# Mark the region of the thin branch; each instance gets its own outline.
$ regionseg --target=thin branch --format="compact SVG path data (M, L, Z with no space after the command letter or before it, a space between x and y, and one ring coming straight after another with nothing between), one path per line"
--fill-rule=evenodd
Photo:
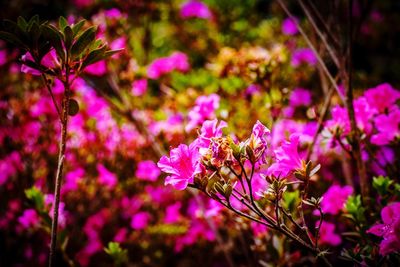
M317 59L323 70L334 87L343 103L345 103L345 100L341 93L337 83L329 71L326 65L323 61L316 49L309 38L308 37L305 32L295 18L291 13L283 2L282 0L277 0L282 9L284 10L287 15L295 24L308 45L315 55Z
M60 109L55 98L53 93L52 90L51 86L50 86L44 73L42 73L41 77L49 92L52 99L54 105L56 109L58 116L62 123L62 115L60 111Z
M303 0L298 0L300 5L307 17L312 26L320 38L321 38L322 42L325 46L332 60L335 64L337 68L340 68L340 63L337 56L335 52L332 48L327 41L325 36L320 30L316 24L314 19L310 13L308 9L304 3Z

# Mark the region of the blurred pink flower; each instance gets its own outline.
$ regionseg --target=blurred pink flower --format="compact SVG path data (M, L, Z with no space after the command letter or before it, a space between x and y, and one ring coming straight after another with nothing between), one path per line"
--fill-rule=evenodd
M138 163L138 165L135 175L138 179L148 181L156 181L160 174L160 170L154 162L150 160L145 160L147 161L142 161Z
M385 112L386 109L389 109L395 105L396 101L400 99L400 91L397 90L393 88L390 84L386 83L377 86L369 89L364 92L364 95L369 105L380 113Z
M292 134L290 137L290 141L286 141L282 143L281 147L275 150L275 156L276 162L271 165L268 170L268 174L270 175L272 174L278 177L285 177L289 175L292 171L299 170L303 169L303 161L298 152L298 146L299 142L300 134Z
M14 151L8 155L4 158L0 160L0 186L1 186L7 182L10 177L14 175L20 170L22 170L23 167L20 154L16 151Z
M207 5L200 1L194 0L189 0L182 5L180 11L180 16L183 18L195 18L210 19L212 18L212 14Z
M52 69L59 65L60 65L56 53L54 49L52 49L42 58L40 64L44 66L45 67ZM34 75L41 75L41 71L32 68L24 64L22 64L21 68L21 72L26 73L28 73ZM28 61L34 61L32 55L28 52L21 57L21 62Z
M100 60L102 61L99 61L86 67L84 71L89 74L95 76L104 76L107 72L107 65L105 60Z
M96 167L99 174L98 179L99 183L100 183L106 186L111 189L115 187L118 181L117 176L113 173L108 170L105 166L101 164L97 164L97 167Z
M26 209L23 213L18 219L18 222L26 229L30 229L28 228L34 227L38 225L40 221L40 218L36 211L33 209Z
M172 224L177 222L181 216L180 211L182 204L179 202L174 203L176 204L169 205L166 209L164 221L164 223L168 224Z
M0 66L4 65L7 61L7 52L4 50L0 49Z
M342 187L338 185L332 185L325 193L323 196L323 200L321 202L321 208L324 213L329 214L335 215L342 211L346 202L348 198L353 192L353 188L350 186L346 186Z
M192 130L197 126L204 122L205 120L210 119L214 119L215 117L215 112L217 108L218 110L220 98L217 94L212 94L208 96L199 96L196 100L196 105L190 110L188 115L189 119L189 121L185 129L188 132Z
M187 55L183 53L178 51L173 53L167 57L163 57L156 59L149 64L147 68L147 77L151 79L157 79L166 74L171 72L175 70L182 72L184 72L190 69L190 66Z
M179 190L183 190L187 187L188 183L192 183L195 175L201 173L201 167L199 161L199 154L194 144L193 143L189 146L182 144L175 148L170 151L170 159L166 156L161 157L157 165L164 172L171 174L165 178L165 185L169 184Z
M371 227L367 232L383 238L380 244L380 255L386 255L393 252L400 252L400 202L395 202L390 204L383 208L381 212L381 216L383 223L381 224L377 224Z
M311 49L307 48L299 48L293 52L291 63L292 66L294 67L298 67L302 64L308 64L312 66L313 66L317 63L317 59L314 53Z
M132 86L132 88L131 93L135 96L141 96L145 94L146 93L148 84L147 79L141 79L133 81Z
M131 223L131 227L136 230L141 230L146 228L151 218L150 214L147 212L139 212L132 216Z
M290 106L294 107L303 106L308 106L310 105L312 100L311 97L311 93L309 90L302 88L295 88L291 93L289 98L289 102Z
M374 122L378 133L374 134L371 138L371 143L378 145L387 145L396 138L400 137L400 110L398 107L394 107L387 115L383 114L379 115L374 118Z
M298 33L298 30L295 22L290 18L287 18L283 20L281 29L282 29L283 34L290 36L294 35Z
M329 222L323 221L320 229L319 236L319 243L321 244L325 244L335 246L339 246L342 241L341 236L335 233L335 224ZM319 222L316 223L319 224Z

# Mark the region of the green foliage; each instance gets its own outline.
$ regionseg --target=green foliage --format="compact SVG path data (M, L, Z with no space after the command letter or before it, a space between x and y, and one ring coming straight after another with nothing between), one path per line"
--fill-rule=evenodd
M113 258L115 265L119 266L120 265L123 263L127 262L128 259L127 254L127 250L121 248L119 243L117 242L109 242L107 248L104 248L104 251Z
M384 196L389 192L389 188L394 182L390 178L382 176L378 176L380 177L374 177L373 179L373 183L372 183L374 190L375 188L380 196Z
M361 199L361 195L358 195L354 196L350 196L347 201L345 205L348 214L345 214L345 216L351 219L357 223L359 224L365 222L365 213L366 209L362 204Z
M30 188L25 190L25 194L27 198L33 202L37 210L42 211L44 208L44 196L42 192L36 187L34 186Z
M292 211L298 206L300 199L300 192L297 190L293 191L285 191L283 194L283 207L288 210L291 211Z

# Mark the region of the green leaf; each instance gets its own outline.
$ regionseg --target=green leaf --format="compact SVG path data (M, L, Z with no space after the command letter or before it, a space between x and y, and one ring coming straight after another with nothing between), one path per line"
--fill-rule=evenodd
M372 185L373 183L373 188L377 190L377 191L380 196L384 196L389 192L389 188L394 182L394 181L387 177L380 176L378 177L374 177L373 180Z
M17 47L27 50L28 48L18 37L11 33L3 31L0 31L0 39L1 39L14 45Z
M90 27L80 35L76 42L72 45L71 52L72 57L74 58L80 55L95 39L95 35L97 28L95 27Z
M317 166L313 168L309 174L309 177L313 176L315 174L320 170L321 166L319 163Z
M26 31L26 30L28 26L28 24L25 19L21 16L19 16L17 20L17 24L20 29L24 31Z
M25 193L26 197L34 202L36 208L40 211L44 209L44 196L42 192L35 186L25 190Z
M104 44L103 46L90 52L86 57L83 62L81 67L81 71L82 70L86 67L94 63L103 59L107 48Z
M62 43L63 37L62 33L57 30L54 26L50 25L45 25L42 30L43 32L44 37L49 41L52 47L54 47L59 58L63 61L65 60L65 52Z
M77 35L84 24L85 24L86 20L82 20L72 26L72 30L75 37Z
M121 248L119 243L117 242L109 242L108 244L108 248L104 248L104 251L113 258L114 261L116 265L119 265L125 262L127 262L128 259L127 254L127 250Z
M357 222L364 222L365 220L365 214L364 214L366 209L362 206L361 197L361 195L356 195L358 196L350 196L347 201L345 205L345 207L348 213L353 216L353 219Z
M59 27L64 33L64 29L68 26L68 23L66 19L62 16L59 18Z
M64 30L64 40L65 48L68 50L70 50L72 44L73 38L73 34L72 30L70 26L66 26Z

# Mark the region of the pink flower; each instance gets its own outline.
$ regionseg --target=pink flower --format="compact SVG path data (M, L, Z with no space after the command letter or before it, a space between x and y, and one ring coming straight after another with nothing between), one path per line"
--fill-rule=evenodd
M323 222L320 229L319 236L319 243L321 244L325 244L335 246L339 246L342 241L341 236L335 233L335 224L324 221ZM317 224L319 223L318 221Z
M179 202L176 203L171 205L169 205L166 209L166 214L164 219L164 223L168 224L172 224L177 222L180 218L181 216L180 211L182 204Z
M34 227L38 225L40 221L40 219L37 213L34 209L28 209L23 212L23 214L18 218L18 222L26 229L30 229L28 228Z
M201 96L196 99L196 104L193 109L189 111L188 118L189 116L189 121L185 129L188 132L192 130L197 126L204 122L205 120L210 119L214 119L215 117L215 112L217 108L218 110L220 98L217 94L212 94L208 96Z
M61 64L59 62L57 56L57 55L54 49L52 49L42 58L40 64L44 66L45 67L52 69ZM41 71L32 68L24 64L21 67L21 72L25 73L29 73L33 75L41 75ZM34 61L32 55L28 52L21 57L22 62L27 61Z
M148 83L146 79L138 79L140 80L135 80L132 84L132 88L131 93L135 96L141 96L145 94L147 90Z
M133 229L137 230L141 230L146 228L151 218L150 214L147 212L138 212L132 217L131 224L130 224Z
M156 164L153 161L149 160L145 160L147 161L143 161L139 162L138 167L135 173L135 175L138 179L148 181L156 181L159 175L160 175L160 171Z
M91 75L98 76L104 76L107 72L107 65L105 60L100 60L102 61L99 61L86 67L84 71L89 74Z
M126 37L124 36L121 37L116 39L111 42L110 47L111 50L118 50L125 49L126 45ZM122 53L117 53L113 55L112 54L112 58L119 58L121 54Z
M374 108L379 112L381 113L385 111L385 109L389 109L393 106L394 106L397 100L400 99L400 93L399 91L394 89L390 84L386 83L377 86L373 88L371 88L364 92L364 95L369 105Z
M386 255L393 252L400 252L400 202L395 202L383 208L381 212L381 217L384 224L377 224L371 227L367 232L383 238L380 244L380 255Z
M157 79L161 77L163 75L171 72L175 70L182 72L189 70L190 66L187 55L181 52L174 52L168 57L163 57L156 59L152 62L151 62L147 68L147 77L151 79Z
M396 138L400 137L400 109L396 107L388 114L383 114L379 115L374 118L375 125L378 132L371 137L371 143L378 145L387 145Z
M170 151L170 157L165 156L161 157L161 158L157 165L164 172L171 174L165 178L165 185L169 184L178 190L182 190L187 187L188 183L192 183L195 175L201 173L201 169L199 161L199 154L193 143L189 146L182 144L175 148Z
M80 180L85 176L85 170L82 168L78 168L68 172L65 176L65 182L62 188L62 192L65 193L70 191L74 191L78 189L78 185Z
M212 14L207 5L201 2L202 1L193 0L189 0L182 5L180 11L180 16L183 18L195 18L210 19L212 18Z
M99 183L104 185L111 189L115 187L118 181L117 176L113 173L108 170L105 166L101 164L97 164L97 167L96 167L99 174L98 179Z
M345 204L348 198L353 192L353 188L350 186L346 186L342 187L338 185L332 185L325 193L321 202L321 207L323 212L326 213L334 215L338 214L344 207Z
M226 127L227 127L227 123L224 121L217 122L219 120L215 119L213 120L208 120L203 123L200 133L200 136L195 140L197 148L208 148L211 142L211 138L220 137L222 136L222 129Z
M290 96L289 101L290 106L294 107L303 106L307 106L311 104L311 93L309 90L302 88L296 88L291 92Z
M0 66L5 65L3 64L7 63L7 52L4 50L0 50Z
M293 67L297 67L301 65L302 64L308 64L312 66L313 66L317 63L317 59L314 53L311 49L307 48L300 48L296 50L295 50L292 56L291 64Z
M250 138L248 139L247 144L252 150L257 161L260 157L262 157L263 162L265 162L265 154L267 147L267 137L270 133L270 130L259 121L257 120L253 127L252 133Z
M292 134L290 137L290 141L285 141L279 148L275 150L275 156L276 162L271 165L268 170L268 174L272 174L278 177L284 177L289 175L292 171L299 170L303 169L303 161L300 157L298 151L298 147L300 135L298 134Z
M296 24L292 19L288 18L286 18L282 23L282 27L281 27L283 34L290 36L294 35L298 33L298 30Z

